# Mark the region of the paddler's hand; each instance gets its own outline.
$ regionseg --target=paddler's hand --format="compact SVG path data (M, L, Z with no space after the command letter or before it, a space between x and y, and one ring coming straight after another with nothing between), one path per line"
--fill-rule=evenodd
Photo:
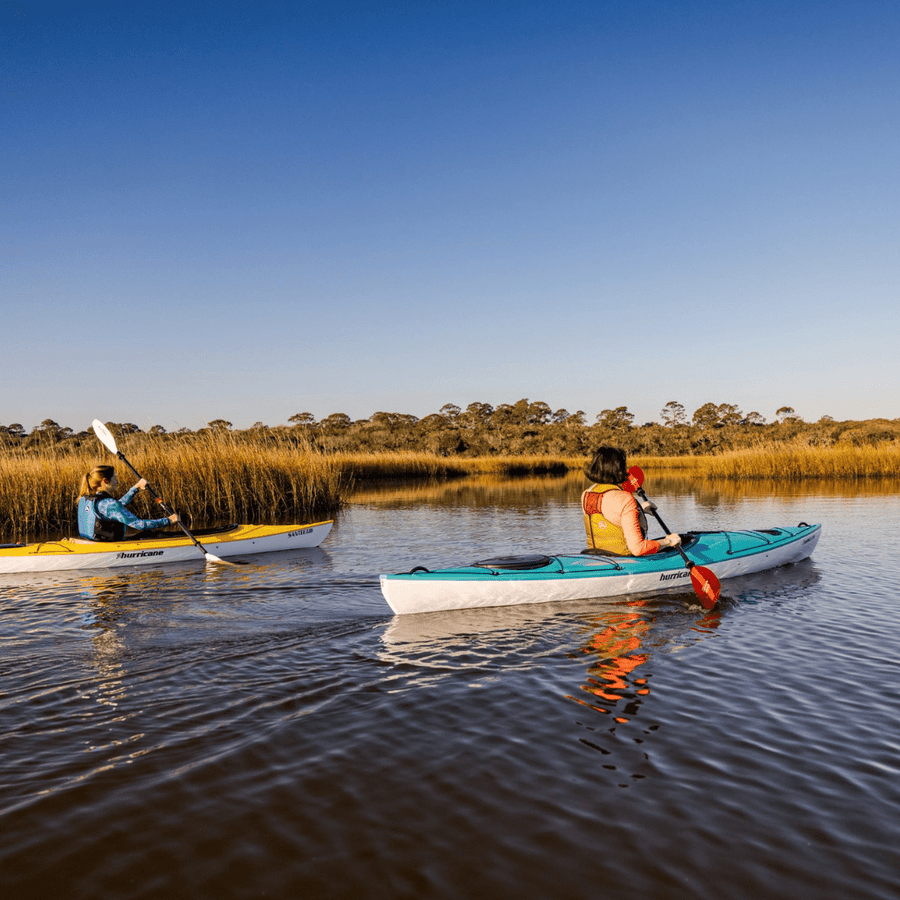
M651 500L645 498L639 500L642 510L646 513L651 513L657 509L656 504Z
M179 515L176 513L174 513L167 518L171 524L177 524L181 522Z
M146 489L147 485L147 479L141 478L135 486L137 489L142 491Z
M661 549L664 548L678 547L681 543L681 537L677 534L670 534L663 538L659 541Z

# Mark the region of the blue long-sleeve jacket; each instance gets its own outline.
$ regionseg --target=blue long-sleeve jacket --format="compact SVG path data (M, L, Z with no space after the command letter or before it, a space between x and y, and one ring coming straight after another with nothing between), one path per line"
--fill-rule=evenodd
M92 496L83 496L79 499L78 510L78 526L80 537L89 540L115 540L118 536L106 536L113 532L120 532L123 538L125 526L140 531L148 530L165 526L171 523L168 518L142 519L136 516L126 508L133 499L137 491L136 484L118 500L104 493ZM112 523L118 523L119 527Z

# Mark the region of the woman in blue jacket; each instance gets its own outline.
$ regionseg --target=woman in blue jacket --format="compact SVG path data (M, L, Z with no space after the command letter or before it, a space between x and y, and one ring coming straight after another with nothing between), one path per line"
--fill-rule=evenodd
M78 522L79 534L83 539L98 541L120 541L125 539L126 527L139 532L159 528L180 521L176 512L166 518L151 519L141 519L127 509L137 492L146 488L146 480L142 479L118 500L109 493L117 487L118 482L113 466L100 465L93 468L83 479L78 505Z

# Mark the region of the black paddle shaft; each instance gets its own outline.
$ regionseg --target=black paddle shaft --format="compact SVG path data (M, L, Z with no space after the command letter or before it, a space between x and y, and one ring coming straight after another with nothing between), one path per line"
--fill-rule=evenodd
M652 509L651 512L667 535L671 533L656 509ZM677 549L689 569L694 567L695 563L689 559L679 543ZM649 502L649 499L643 489L639 488L636 492L644 500Z
M145 486L156 501L169 516L173 515L174 511L164 502L159 494L152 485L148 482L142 476L127 459L121 451L116 454L122 462L126 465L139 480L145 480Z
M166 514L170 517L174 512L162 499L158 493L148 481L145 486ZM186 527L179 519L177 523L186 536L205 554L209 555L207 550L203 546L191 532ZM117 451L117 456L132 472L140 481L143 477L124 455L121 451Z

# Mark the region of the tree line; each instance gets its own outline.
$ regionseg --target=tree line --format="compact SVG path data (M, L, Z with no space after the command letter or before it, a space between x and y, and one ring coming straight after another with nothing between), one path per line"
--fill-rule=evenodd
M602 410L590 423L583 411L553 410L546 402L523 399L507 404L470 403L465 409L450 403L421 418L409 414L378 411L366 419L355 420L343 413L334 413L318 420L308 411L290 416L287 425L268 426L259 421L249 428L237 430L226 419L214 419L196 432L183 427L171 433L158 424L144 432L134 423L107 423L116 437L148 435L168 442L193 433L228 432L247 440L278 440L325 452L375 453L397 451L426 451L442 456L472 456L542 454L566 456L586 455L601 444L617 445L630 454L677 456L709 454L772 443L800 440L812 446L829 446L846 442L859 446L900 440L900 419L836 421L828 415L813 423L806 422L789 406L781 406L770 423L756 410L746 414L733 404L705 403L689 415L681 402L670 401L660 410L659 421L636 424L634 415L624 406ZM96 439L92 431L75 431L48 418L28 433L20 424L0 425L0 444L38 452L51 447L57 450L75 449Z

